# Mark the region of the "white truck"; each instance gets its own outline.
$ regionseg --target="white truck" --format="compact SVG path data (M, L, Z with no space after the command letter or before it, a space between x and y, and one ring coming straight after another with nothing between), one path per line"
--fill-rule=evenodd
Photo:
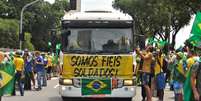
M136 93L136 89L135 80L133 76L133 58L132 54L134 49L133 48L133 19L128 15L123 14L110 11L96 10L90 10L92 11L78 12L72 12L68 13L63 17L62 22L62 44L63 60L63 64L62 75L59 80L59 92L63 99L68 101L75 100L85 99L92 98L102 98L112 100L110 99L115 99L115 101L132 101L132 99Z

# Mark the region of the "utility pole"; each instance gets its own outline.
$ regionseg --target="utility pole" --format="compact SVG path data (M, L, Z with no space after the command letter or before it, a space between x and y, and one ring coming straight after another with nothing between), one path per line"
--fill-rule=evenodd
M36 0L34 1L29 3L24 6L21 11L20 22L20 30L19 37L20 37L22 38L19 38L20 44L20 51L22 48L22 43L23 39L22 41L23 31L23 14L25 9L34 4L40 1L41 0Z

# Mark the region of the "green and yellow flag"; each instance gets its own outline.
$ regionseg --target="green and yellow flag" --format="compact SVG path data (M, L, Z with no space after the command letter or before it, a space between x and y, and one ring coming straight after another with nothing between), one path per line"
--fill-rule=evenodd
M192 25L191 37L188 39L191 44L196 47L201 47L201 12L199 12L196 14L196 18L195 18L193 26Z
M201 47L201 36L197 35L193 35L193 36L189 38L190 43L194 46L197 47Z
M190 71L187 72L187 75L186 80L185 80L183 89L184 93L184 101L195 101L194 98L192 89L191 84L191 68Z
M153 44L157 43L157 40L156 42L154 37L149 37L148 39L148 43L149 45L153 45Z
M10 62L5 62L0 64L0 68L1 82L0 93L1 95L6 94L12 94L12 93L14 86L14 78L13 78L15 74L15 68L13 63L9 61Z
M192 29L191 34L201 36L201 12L198 12L196 15L196 17L194 21L194 23Z
M97 79L82 79L82 95L100 95L107 94L111 94L112 87L111 86L111 80L109 79L101 79L103 80Z

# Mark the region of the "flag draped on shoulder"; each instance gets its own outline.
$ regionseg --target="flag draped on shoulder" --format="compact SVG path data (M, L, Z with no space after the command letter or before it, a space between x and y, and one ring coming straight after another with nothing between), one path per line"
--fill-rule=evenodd
M188 71L186 79L184 83L184 88L183 86L184 94L184 101L194 101L194 99L192 98L194 98L192 89L191 84L191 68L190 71Z
M196 17L194 21L194 23L192 29L191 34L201 36L201 12L198 12L196 15Z
M6 94L12 94L12 93L14 86L14 80L15 68L13 63L9 61L10 62L4 62L0 64L0 69L1 81L2 79L1 83L0 92L1 95Z

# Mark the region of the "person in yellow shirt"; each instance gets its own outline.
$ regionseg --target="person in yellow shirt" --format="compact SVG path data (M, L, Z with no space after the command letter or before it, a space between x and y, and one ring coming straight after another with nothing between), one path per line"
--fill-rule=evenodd
M22 72L24 69L24 62L23 58L22 58L19 56L18 56L14 58L14 62L15 66L17 72Z
M15 69L16 67L16 72L14 80L15 84L14 82L15 85L17 81L18 82L18 86L20 91L21 96L24 96L24 91L22 79L22 75L24 70L24 61L22 57L21 58L22 52L21 51L17 51L15 55L14 61ZM15 87L14 86L13 94L11 95L16 95Z
M195 56L194 52L190 52L188 53L187 66L187 70L191 70L190 69L195 63L196 62L194 58Z
M146 91L147 101L152 101L151 89L150 88L149 84L151 81L151 67L153 54L152 56L153 47L152 46L148 46L145 51L146 51L145 54L141 53L138 48L137 50L136 48L136 53L142 58L144 62L143 61L142 72L142 83L145 88Z

